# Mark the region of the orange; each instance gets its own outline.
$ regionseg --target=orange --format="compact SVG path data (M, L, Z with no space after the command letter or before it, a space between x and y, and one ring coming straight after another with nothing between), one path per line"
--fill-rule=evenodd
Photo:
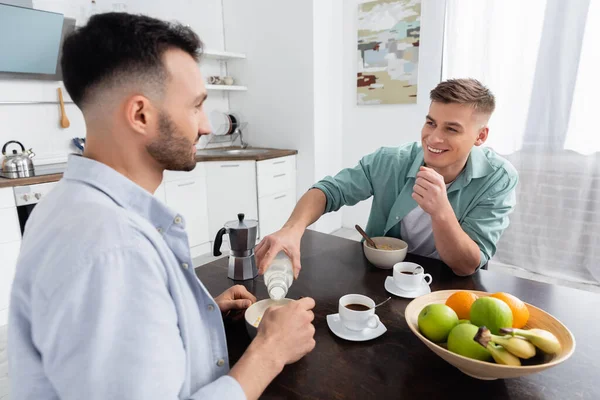
M473 293L466 291L459 291L454 293L447 299L445 304L451 308L455 311L459 319L470 319L470 312L472 304L478 299L478 296Z
M491 295L491 296L503 301L508 305L511 310L513 314L513 328L523 328L526 324L529 318L529 311L525 303L515 296L508 293L503 292L499 292Z

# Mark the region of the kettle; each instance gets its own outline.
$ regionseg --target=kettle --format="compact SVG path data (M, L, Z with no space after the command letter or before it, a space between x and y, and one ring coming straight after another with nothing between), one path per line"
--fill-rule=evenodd
M222 243L223 235L228 234L231 249L228 266L228 278L235 280L247 280L254 279L258 274L258 270L256 264L254 249L255 249L258 230L258 220L246 220L244 213L239 213L237 221L231 221L226 223L218 232L215 239L213 253L217 257L222 254L220 250Z
M34 175L34 167L32 159L35 155L32 150L33 149L26 150L22 143L13 140L4 144L2 150L2 154L4 157L2 164L2 176L9 178L15 178L30 177ZM21 148L21 152L17 154L17 150L12 149L12 154L7 155L6 151L9 144L18 144Z

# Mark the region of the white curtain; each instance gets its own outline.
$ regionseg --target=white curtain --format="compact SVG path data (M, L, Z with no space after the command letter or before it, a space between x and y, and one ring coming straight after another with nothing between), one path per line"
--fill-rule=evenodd
M497 108L490 121L490 135L486 144L512 162L519 172L520 183L517 189L517 206L511 217L511 224L499 242L498 251L491 264L506 264L540 274L573 281L596 284L600 281L600 134L597 130L600 108L600 80L594 75L600 73L600 0L447 0L444 58L442 78L470 77L478 79L492 90L496 97Z

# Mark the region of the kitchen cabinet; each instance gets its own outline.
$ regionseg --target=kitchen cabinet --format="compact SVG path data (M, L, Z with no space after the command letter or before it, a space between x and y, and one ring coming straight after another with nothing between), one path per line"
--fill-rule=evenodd
M288 156L257 162L257 181L259 212L259 231L262 238L280 229L289 218L296 204L296 156Z
M169 208L181 214L185 220L191 254L194 257L210 252L210 238L208 227L207 193L206 172L203 164L199 163L193 171L187 172L181 172L165 171L164 179L162 185L164 189L165 202ZM157 189L154 196L161 197Z
M229 221L236 220L238 213L244 213L247 219L258 219L256 161L226 161L224 162L206 162L207 186L209 218L209 230L212 241L218 231ZM228 235L223 236L224 243L228 241Z
M0 290L0 326L7 323L10 291L15 271L21 242L21 235L20 228L16 206L14 198L14 193L12 188L4 188L0 190Z

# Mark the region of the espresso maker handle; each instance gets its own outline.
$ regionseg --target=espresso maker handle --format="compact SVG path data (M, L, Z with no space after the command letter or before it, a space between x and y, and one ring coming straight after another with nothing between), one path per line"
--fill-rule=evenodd
M223 235L227 233L227 229L225 228L221 228L218 232L215 238L213 253L214 256L217 257L222 255L220 249L222 245L223 237Z

